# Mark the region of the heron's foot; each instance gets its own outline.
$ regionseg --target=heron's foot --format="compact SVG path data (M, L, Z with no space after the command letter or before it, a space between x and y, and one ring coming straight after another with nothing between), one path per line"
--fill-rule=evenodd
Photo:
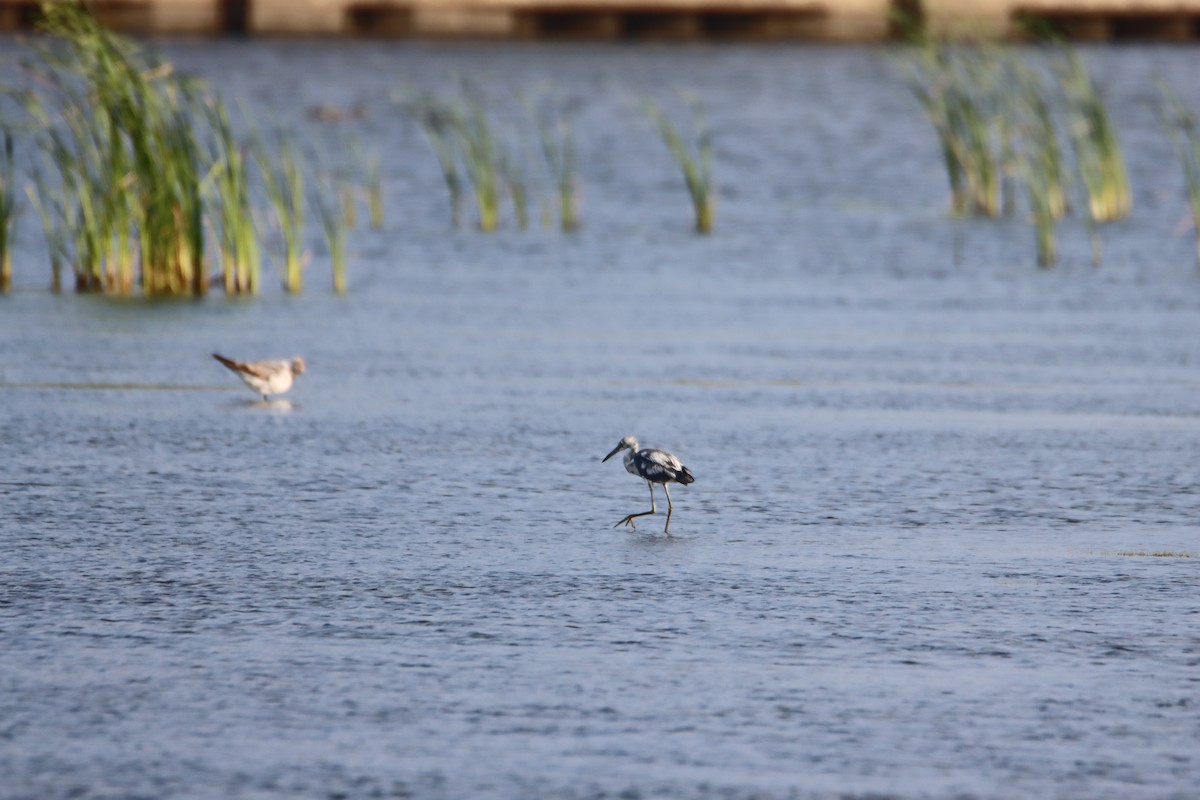
M636 525L633 520L638 517L655 514L657 511L652 509L651 511L635 513L628 515L613 526L615 528L623 525L627 525L632 528L636 529Z

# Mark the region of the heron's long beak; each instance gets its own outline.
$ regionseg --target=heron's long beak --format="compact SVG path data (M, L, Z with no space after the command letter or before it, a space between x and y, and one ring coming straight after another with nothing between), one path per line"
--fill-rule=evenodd
M602 459L602 462L606 461L614 455L621 451L624 447L620 444L611 451L611 452Z

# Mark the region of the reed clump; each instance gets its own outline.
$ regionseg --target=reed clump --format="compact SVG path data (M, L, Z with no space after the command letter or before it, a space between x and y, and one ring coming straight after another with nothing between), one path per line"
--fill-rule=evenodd
M194 124L203 111L198 84L176 73L170 63L152 62L131 41L106 30L81 6L71 3L45 4L43 27L53 38L51 45L40 48L40 63L33 66L43 90L23 94L26 109L39 128L37 140L58 178L43 185L57 192L61 222L76 228L68 249L79 287L121 294L132 294L137 280L144 294L202 294L206 291L204 209L201 185L212 164Z
M464 83L458 96L447 98L425 92L401 103L401 108L417 123L437 155L443 179L450 197L451 222L456 228L461 222L461 210L469 189L475 205L479 230L486 232L496 231L500 226L505 197L511 206L516 226L521 229L528 228L531 191L527 178L527 161L518 142L501 135L500 117L488 107L481 92L470 83Z
M1038 72L1017 66L1013 74L1014 88L1012 114L1014 121L1013 154L1016 162L1019 181L1025 187L1028 206L1034 225L1038 266L1045 268L1053 266L1058 260L1056 224L1069 210L1068 175L1064 161L1060 128L1050 110L1047 87Z
M712 231L715 223L715 196L713 188L713 145L711 131L707 123L703 105L698 98L690 97L685 99L691 111L691 141L687 141L662 107L650 100L642 101L642 110L655 125L661 137L682 171L694 212L695 228L698 233L708 233Z
M64 229L56 215L56 206L43 200L44 182L40 172L35 172L33 182L26 185L26 194L40 221L51 265L51 291L60 293L62 286L61 277L63 261L66 257L67 245Z
M553 181L561 231L568 232L577 230L580 226L578 194L577 161L573 132L569 120L561 119L555 126L544 122L539 129L543 155Z
M536 127L541 151L553 190L555 205L558 210L559 224L562 231L569 232L580 228L578 162L574 135L570 117L564 110L554 114L529 103L529 114Z
M253 191L247 149L239 144L233 133L226 110L221 103L213 103L209 110L209 120L214 134L211 172L212 214L216 219L221 257L221 271L224 290L228 295L255 294L259 291L261 276L261 246L251 198Z
M1077 53L1058 49L1047 59L990 43L949 42L917 37L902 63L905 79L937 135L951 192L951 210L955 215L993 217L1013 214L1017 204L1017 185L1021 185L1035 227L1039 265L1050 266L1058 259L1054 235L1055 223L1071 211L1071 186L1082 186L1095 263L1100 263L1097 225L1127 216L1131 208L1131 195L1120 144L1105 103ZM1067 159L1067 141L1073 159Z
M50 258L54 289L59 287L64 266L74 272L76 289L122 295L203 295L208 291L210 261L219 259L219 283L227 295L256 294L261 286L261 243L259 203L267 202L284 244L279 270L286 291L297 292L303 286L306 166L295 144L285 138L269 149L256 133L240 142L223 101L131 41L102 27L81 3L45 3L43 27L50 36L25 62L29 87L11 92L23 106L36 148L31 182L25 193L38 213ZM8 183L0 184L0 224L4 220L5 199L15 200ZM8 176L0 161L0 180Z
M1000 49L971 43L953 43L921 38L908 53L902 65L906 83L919 102L937 136L950 188L952 213L959 216L999 216L1006 207L1002 177L1013 170L1011 143L1012 125L1006 91L1011 64Z
M376 154L372 153L361 158L364 177L364 189L368 210L368 214L371 228L377 230L382 229L384 222L384 208L383 189L382 166L380 157Z
M1079 172L1088 193L1088 208L1094 223L1103 223L1123 218L1129 214L1132 206L1132 197L1123 156L1116 131L1103 100L1082 59L1074 52L1066 51L1059 70L1070 116L1069 130Z
M332 186L336 189L341 207L344 225L348 230L358 227L360 199L365 205L368 213L368 223L372 229L381 229L383 225L383 193L382 160L376 152L366 152L358 138L351 138L340 165L330 166L336 178L331 185L328 181L318 185ZM320 160L327 161L330 154L329 147L320 148L324 154ZM338 142L339 148L344 147L344 143Z
M303 275L306 258L304 249L305 207L304 172L299 152L290 137L280 136L275 147L270 149L259 140L253 151L262 175L267 195L283 246L283 251L277 268L284 290L290 293L300 293L303 288Z
M317 206L326 245L330 257L334 292L340 295L346 294L346 256L348 223L343 208L339 208L335 198L344 198L350 187L335 179L329 179L328 184L329 193L318 195Z
M475 196L480 230L487 232L494 231L498 227L501 193L504 182L504 157L493 131L493 126L480 97L473 91L468 90L464 98L462 112L457 115L459 151Z
M1026 180L1030 171L1036 174L1046 212L1054 221L1063 218L1070 210L1069 190L1070 184L1069 166L1066 159L1060 127L1052 111L1052 88L1048 87L1036 71L1023 69L1018 71L1015 86L1018 92L1018 135L1024 146L1020 148L1026 158Z
M456 106L430 93L424 93L401 103L401 107L419 127L437 156L442 177L449 195L451 224L455 228L461 224L461 219L464 190L463 180L460 172L457 145L458 132L462 124L461 115Z
M356 227L358 218L356 194L353 187L348 185L341 185L337 190L340 201L344 226L348 228L352 228Z
M525 175L526 171L523 160L509 152L503 152L500 158L499 167L512 205L515 218L518 229L525 230L529 228L529 204L530 192Z
M1020 162L1020 173L1027 191L1028 202L1034 225L1037 260L1039 267L1048 268L1057 264L1058 254L1056 236L1056 224L1058 217L1055 212L1052 189L1044 173L1039 170L1034 160L1023 156Z

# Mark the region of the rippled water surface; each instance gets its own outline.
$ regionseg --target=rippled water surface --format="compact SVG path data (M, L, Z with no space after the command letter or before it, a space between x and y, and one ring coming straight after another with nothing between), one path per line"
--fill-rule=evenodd
M883 51L852 48L674 48L177 43L168 52L223 91L316 138L356 137L384 154L389 197L386 230L353 235L350 295L334 297L318 241L303 296L152 304L48 293L36 229L23 232L14 295L0 299L0 798L456 798L1193 797L1200 782L1200 287L1177 167L1148 105L1156 73L1188 87L1200 50L1150 47L1088 52L1124 132L1137 198L1134 218L1104 231L1105 265L1092 269L1083 226L1064 226L1060 268L1038 272L1025 222L951 222L935 144ZM576 105L586 224L579 234L450 231L437 168L420 137L390 106L389 93L448 84L465 73L501 97L549 80ZM698 239L675 168L630 99L645 91L669 102L672 87L699 89L708 104L718 142L719 230ZM603 456L627 432L679 454L698 480L675 490L671 537L649 516L633 532L612 523L647 504L646 487ZM208 355L305 356L310 368L284 403L262 406ZM366 120L329 126L305 121L309 105L364 103Z

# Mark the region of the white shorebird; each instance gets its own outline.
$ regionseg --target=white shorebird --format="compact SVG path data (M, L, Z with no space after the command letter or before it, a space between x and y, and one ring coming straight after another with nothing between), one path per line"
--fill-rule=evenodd
M606 461L614 455L623 450L628 450L624 457L624 464L627 471L647 481L649 487L652 507L650 511L630 514L617 523L614 527L625 524L636 529L634 518L654 514L656 510L653 487L656 483L662 486L668 501L668 513L664 533L669 535L669 523L673 509L667 483L674 482L684 485L694 482L694 477L688 468L683 465L677 457L666 451L655 449L639 449L638 441L633 435L626 435L618 444L602 461Z
M262 396L263 401L268 401L269 395L285 393L291 388L296 377L305 372L305 364L302 358L296 357L290 360L263 360L246 362L230 359L215 353L212 357L239 376L246 385Z

